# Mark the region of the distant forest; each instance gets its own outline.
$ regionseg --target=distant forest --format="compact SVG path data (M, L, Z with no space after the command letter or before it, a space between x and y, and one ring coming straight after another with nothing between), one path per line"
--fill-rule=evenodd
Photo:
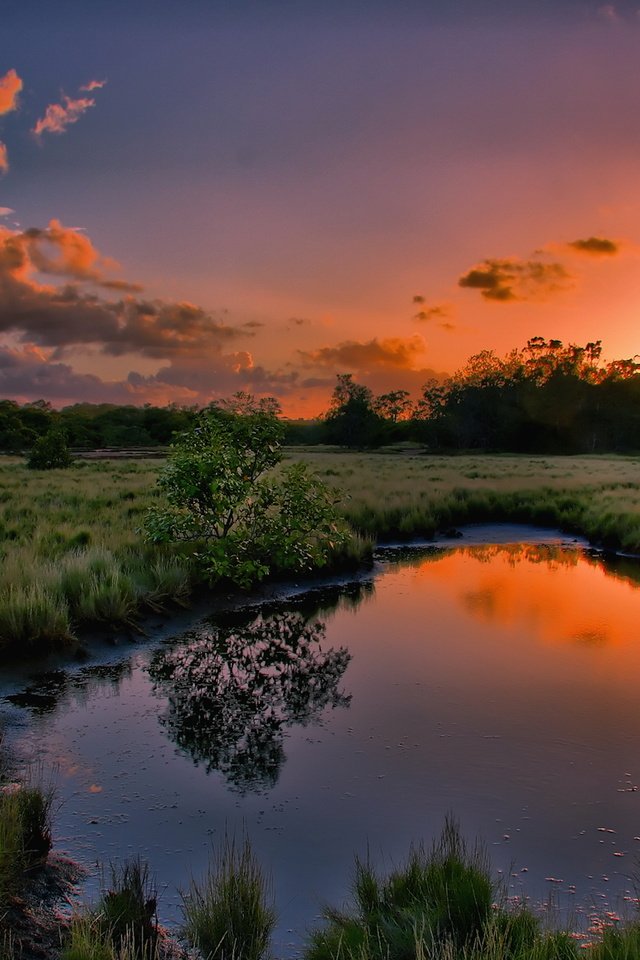
M488 350L471 357L463 369L445 381L426 383L417 402L403 389L375 396L369 388L356 382L351 374L339 374L326 416L314 421L283 420L286 444L332 444L354 448L368 448L397 443L418 442L434 452L467 451L549 453L640 453L640 364L635 358L602 363L600 342L566 346L560 341L533 337L522 350L514 350L503 358ZM165 447L175 434L192 426L199 408L132 406L80 403L56 411L45 399L21 405L11 400L0 400L0 452L23 453L51 429L62 430L71 449Z

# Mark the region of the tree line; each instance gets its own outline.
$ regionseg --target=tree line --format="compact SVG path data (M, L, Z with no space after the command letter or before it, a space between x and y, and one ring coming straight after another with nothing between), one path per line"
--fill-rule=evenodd
M314 421L282 420L285 444L332 444L353 448L371 448L394 443L417 442L436 452L472 450L497 452L560 453L640 452L640 362L635 358L603 362L601 340L580 346L534 336L523 349L515 349L502 358L487 349L471 357L463 368L443 382L429 381L415 400L402 388L378 395L346 373L338 375L327 413ZM168 446L174 437L193 427L200 409L170 405L165 407L79 403L56 411L45 399L21 405L11 400L0 400L0 452L20 454L32 449L37 440L53 430L63 434L69 446L76 450Z
M32 449L35 443L53 430L64 435L69 446L76 450L165 446L171 442L174 435L190 428L194 422L198 412L197 408L183 408L173 405L165 407L79 403L56 411L45 399L21 405L12 400L0 400L0 451L7 453L23 453Z
M494 452L561 453L640 452L640 364L635 358L602 363L600 340L580 346L534 336L522 350L515 349L502 358L487 350L471 357L462 369L444 382L431 381L424 386L418 400L413 402L406 391L398 390L375 397L368 388L355 382L350 375L340 375L323 426L325 441L352 447L372 447L387 443L417 441L437 452L472 450Z

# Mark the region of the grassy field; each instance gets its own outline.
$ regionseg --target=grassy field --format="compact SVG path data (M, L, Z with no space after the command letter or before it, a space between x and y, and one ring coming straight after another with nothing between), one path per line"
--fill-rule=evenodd
M194 584L187 557L177 549L155 547L145 543L140 530L146 510L159 496L154 482L162 463L156 460L81 461L68 470L30 471L18 459L2 458L0 472L0 656L16 652L37 655L49 646L74 642L79 626L95 624L135 627L135 619L142 609L159 611L171 602L185 602ZM344 515L363 539L356 544L352 556L365 555L370 540L433 535L437 530L470 521L516 520L557 526L608 546L640 553L640 458L622 457L427 456L419 451L356 453L311 448L286 451L284 463L303 459L337 492Z
M428 456L418 452L342 453L309 448L289 455L304 459L329 484L339 489L345 498L341 509L357 531L377 539L429 535L458 523L507 520L556 525L569 532L580 533L604 545L640 553L640 457L535 457L506 455L450 456Z

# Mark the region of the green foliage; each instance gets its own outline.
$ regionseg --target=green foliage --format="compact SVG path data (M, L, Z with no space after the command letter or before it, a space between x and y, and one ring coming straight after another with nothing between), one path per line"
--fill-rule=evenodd
M370 863L357 861L354 885L354 908L349 914L329 908L324 914L329 926L313 933L306 954L307 960L360 960L364 957L386 960L406 960L420 952L425 956L433 955L435 947L450 943L459 948L468 947L481 938L491 914L494 890L485 856L478 847L468 849L455 823L448 818L441 836L428 854L420 847L413 849L404 867L394 871L385 879L380 878Z
M300 462L278 472L274 469L281 460L280 443L283 430L271 401L258 401L239 393L230 407L211 407L200 415L194 428L180 436L158 481L168 503L150 510L145 523L147 537L152 543L185 542L193 543L193 555L203 575L211 582L226 578L245 588L272 572L297 572L322 566L349 540L348 528L340 520L328 488Z
M0 917L10 900L20 893L28 873L45 863L51 846L51 808L53 797L52 792L35 786L12 786L0 791Z
M44 470L66 468L72 464L73 460L67 444L66 434L58 428L52 427L47 433L37 439L34 444L26 465L31 469Z
M253 853L249 840L245 837L241 845L237 845L234 838L227 837L216 859L201 882L193 881L189 890L183 897L184 935L201 953L208 960L259 960L266 956L276 918L269 884Z

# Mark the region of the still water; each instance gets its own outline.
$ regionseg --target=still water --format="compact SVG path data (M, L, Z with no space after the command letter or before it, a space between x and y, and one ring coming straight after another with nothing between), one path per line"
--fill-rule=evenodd
M54 777L60 802L55 821L56 847L93 868L87 895L96 890L95 865L139 853L150 863L159 886L161 919L179 920L178 889L203 872L210 849L228 832L247 832L262 864L271 870L280 918L274 954L294 954L325 903L341 904L347 896L354 854L367 855L387 868L402 861L412 840L432 841L451 811L468 837L481 836L511 893L555 902L561 910L619 910L635 898L634 878L640 867L640 594L637 562L620 561L613 567L583 549L551 542L466 545L382 554L369 579L219 615L182 636L136 647L123 658L40 678L22 690L5 686L3 708L10 746L27 762L37 762Z

